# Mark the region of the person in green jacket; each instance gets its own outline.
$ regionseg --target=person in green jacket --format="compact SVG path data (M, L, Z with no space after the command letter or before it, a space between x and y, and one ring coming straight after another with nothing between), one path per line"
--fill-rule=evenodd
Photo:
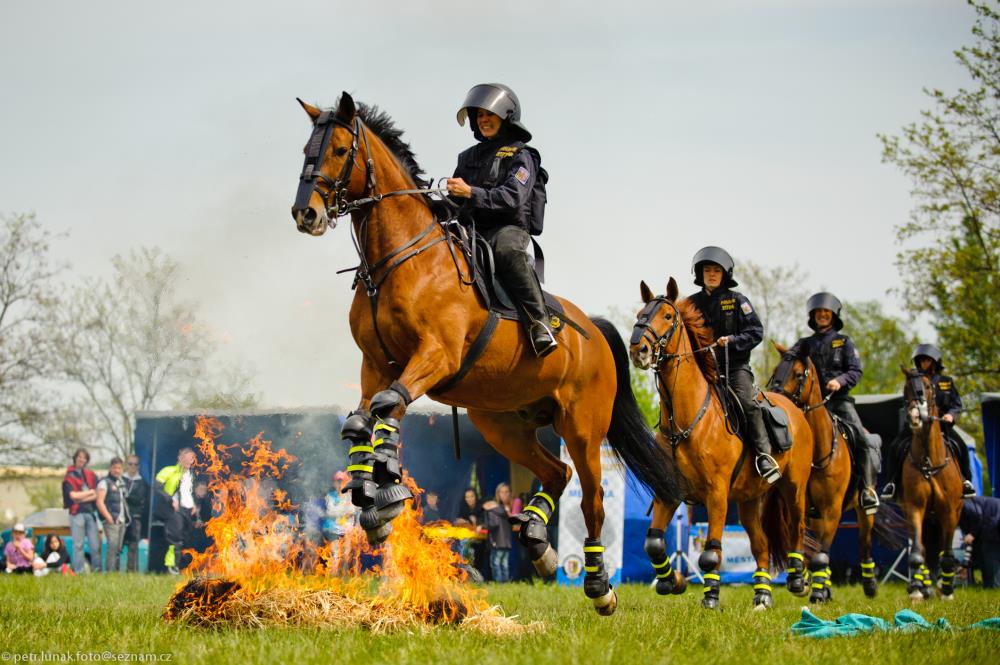
M179 574L177 556L177 552L182 549L193 526L197 509L194 498L194 473L192 468L197 458L193 449L185 447L179 451L177 464L162 468L155 476L155 489L159 496L157 516L165 521L165 539L169 545L163 562L170 574Z

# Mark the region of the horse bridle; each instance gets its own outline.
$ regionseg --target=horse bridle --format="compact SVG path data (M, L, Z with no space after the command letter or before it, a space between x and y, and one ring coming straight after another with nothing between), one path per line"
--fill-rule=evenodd
M680 312L674 303L665 296L658 296L649 301L639 314L630 339L630 347L644 340L650 343L653 350L652 369L656 378L658 393L666 407L670 430L665 430L661 424L660 429L669 439L673 448L689 437L707 411L711 401L712 388L709 386L704 400L692 423L685 430L679 430L674 417L671 394L664 383L660 373L663 362L671 360L681 360L688 357L693 357L698 353L709 351L717 345L715 343L687 353L665 353L666 348L680 324ZM675 312L670 326L661 336L650 324L663 304L669 305Z
M313 191L318 193L323 200L325 212L331 226L336 226L336 219L349 213L354 207L347 199L347 191L357 157L359 146L359 138L364 141L368 158L366 166L366 193L374 189L374 163L368 150L367 134L359 117L355 118L353 125L337 117L335 111L323 110L315 121L312 134L306 147L306 154L294 205L296 209L307 209ZM326 151L334 131L338 126L347 129L352 137L351 145L346 159L338 176L332 180L322 173L321 169Z
M773 373L770 383L772 390L788 397L804 414L821 407L825 406L832 396L832 392L827 394L820 403L813 405L804 405L803 400L803 394L807 381L812 375L812 371L803 359L787 351ZM785 391L784 386L793 365L796 360L803 362L803 371L794 375L798 384L797 390L793 393Z
M923 376L920 372L914 371L907 374L907 382L913 394L912 398L906 402L907 413L911 405L916 404L922 424L927 425L934 421L941 421L942 417L930 415L929 404L924 385ZM925 456L921 464L913 456L913 450L912 445L907 456L911 462L921 473L928 482L932 477L947 467L951 460L946 444L945 449L945 458L943 462L937 465L932 464L929 456ZM933 398L933 385L931 389Z

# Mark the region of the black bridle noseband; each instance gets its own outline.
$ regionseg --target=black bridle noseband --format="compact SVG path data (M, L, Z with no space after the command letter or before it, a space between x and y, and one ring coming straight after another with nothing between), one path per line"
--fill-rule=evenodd
M826 405L834 393L828 393L819 404L807 405L803 403L803 393L808 379L813 375L806 360L794 354L786 352L782 356L782 360L775 369L770 381L771 390L787 397L805 414ZM794 375L798 385L794 394L784 390L784 385L796 361L803 363L803 371Z

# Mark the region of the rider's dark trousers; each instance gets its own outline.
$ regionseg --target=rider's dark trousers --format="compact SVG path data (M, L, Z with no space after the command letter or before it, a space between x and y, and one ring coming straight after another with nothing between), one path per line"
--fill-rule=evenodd
M858 415L853 400L832 398L827 404L827 408L845 422L852 426L860 438L859 445L855 453L858 458L858 464L862 471L865 487L874 489L881 463L881 441L879 437L871 435L864 427Z
M534 270L531 238L528 232L518 226L507 225L481 232L492 247L499 280L515 302L520 303L530 320L547 324L548 317L541 288Z
M770 442L765 427L762 414L758 405L754 400L755 392L753 373L747 364L732 366L728 373L729 384L739 400L745 414L751 442L758 453L771 454Z

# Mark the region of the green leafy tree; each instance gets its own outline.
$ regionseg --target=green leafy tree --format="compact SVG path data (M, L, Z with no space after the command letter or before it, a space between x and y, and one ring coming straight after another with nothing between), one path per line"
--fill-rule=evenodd
M899 136L881 136L884 161L895 165L912 180L915 204L909 222L896 227L897 238L903 247L896 259L902 278L901 294L910 313L929 315L953 375L960 378L967 391L976 393L1000 389L1000 267L1000 14L991 4L972 2L977 15L972 31L974 43L955 52L956 59L971 77L971 86L950 94L938 89L926 90L933 106L921 113L921 121L905 126Z
M899 366L912 366L912 352L919 340L908 329L905 321L885 313L879 301L871 300L844 304L841 316L845 323L844 333L849 335L858 350L862 360L863 372L862 381L851 391L856 394L889 394L901 392L903 380Z
M749 298L764 327L764 342L754 349L751 356L751 364L758 383L763 384L771 375L779 358L770 340L789 346L797 339L807 317L804 311L809 292L804 286L809 275L796 264L789 266L767 266L745 259L737 263L739 290Z

